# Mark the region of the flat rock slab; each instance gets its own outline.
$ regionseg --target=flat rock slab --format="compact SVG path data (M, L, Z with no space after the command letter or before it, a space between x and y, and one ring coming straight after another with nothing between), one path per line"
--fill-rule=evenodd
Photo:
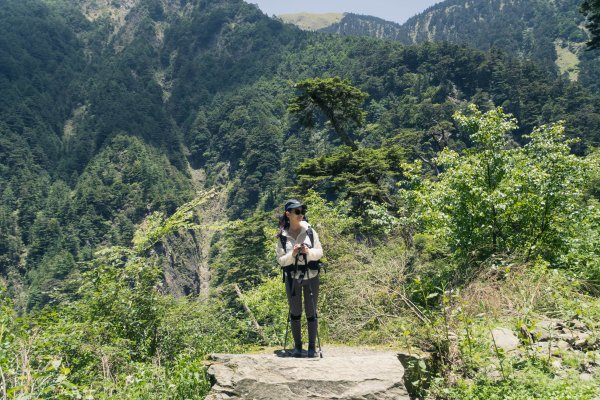
M374 400L399 399L410 399L403 382L404 370L396 352L336 347L324 350L324 358L301 358L279 357L274 354L252 354L230 355L220 354L212 355L208 372L215 383L206 400L244 399L267 400L333 399Z

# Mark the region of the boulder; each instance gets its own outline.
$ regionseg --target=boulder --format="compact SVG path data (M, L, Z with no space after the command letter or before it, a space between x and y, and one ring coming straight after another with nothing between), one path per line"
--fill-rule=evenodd
M574 319L568 323L568 326L574 329L582 331L586 331L588 329L586 325L586 324L579 320Z
M257 399L255 400L348 399L382 400L391 399L401 400L410 398L403 382L404 370L396 352L390 351L380 351L335 347L324 352L324 358L315 359L282 357L272 354L245 354L235 355L217 354L211 356L208 372L214 385L206 400Z
M563 351L567 351L571 348L568 342L564 340L560 339L556 341L555 345L558 352Z
M581 373L579 377L582 381L592 381L594 380L594 376L592 374L586 373Z
M547 358L554 354L558 352L558 349L555 343L549 341L547 342L538 342L534 343L530 346L530 350L540 358Z
M520 342L518 338L510 329L504 328L496 328L491 331L494 340L497 347L505 351L509 351L514 350L519 346Z
M572 342L573 347L580 350L592 350L595 342L595 337L590 335L589 333L583 332L576 332L573 336Z
M557 336L556 335L557 323L551 320L541 320L535 324L535 326L531 332L535 341L547 341Z

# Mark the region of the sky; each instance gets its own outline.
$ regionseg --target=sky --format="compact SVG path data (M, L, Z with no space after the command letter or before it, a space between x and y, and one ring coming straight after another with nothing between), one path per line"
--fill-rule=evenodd
M262 11L269 16L289 13L308 12L312 13L343 12L375 16L390 21L401 23L405 22L409 18L423 11L432 5L440 2L442 0L245 0L250 3L257 4Z

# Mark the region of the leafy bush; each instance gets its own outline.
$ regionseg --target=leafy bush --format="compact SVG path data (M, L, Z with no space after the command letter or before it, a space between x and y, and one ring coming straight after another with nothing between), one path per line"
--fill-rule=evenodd
M572 155L561 124L542 126L531 133L527 144L521 148L510 142L508 133L516 127L515 120L498 109L483 113L473 106L470 115L457 114L456 119L461 126L470 132L474 147L461 154L445 148L436 159L443 169L437 180L424 181L420 190L415 193L418 198L420 216L428 231L447 244L462 263L484 260L493 254L508 254L520 257L526 261L539 256L557 263L568 251L568 242L576 237L582 226L593 226L587 207L596 207L593 203L585 204L585 184L590 168L589 160Z
M509 380L498 382L481 377L474 381L460 380L454 388L443 390L441 398L449 399L498 400L590 400L596 398L597 392L592 383L581 381L577 376L573 376L568 379L555 380L551 375L545 374L538 369L530 367Z

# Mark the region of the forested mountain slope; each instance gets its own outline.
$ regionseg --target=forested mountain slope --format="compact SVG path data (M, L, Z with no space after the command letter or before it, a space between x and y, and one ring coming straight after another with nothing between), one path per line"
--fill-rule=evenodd
M403 36L402 35L401 25L394 22L389 21L376 17L349 13L345 13L341 21L338 21L320 29L319 31L344 35L366 36L384 39L400 40Z
M432 44L410 47L374 39L311 34L266 17L254 6L235 0L185 2L150 0L96 4L72 1L53 2L8 0L0 9L3 29L1 81L4 94L0 109L1 120L2 244L0 255L2 274L15 272L39 283L55 257L72 257L75 261L85 259L97 245L127 243L133 233L132 227L153 210L171 211L192 196L189 167L206 170L205 186L228 183L230 218L249 216L257 209L269 210L283 198L280 190L293 175L293 167L303 159L323 154L339 144L325 126L314 132L304 130L288 116L286 105L295 91L289 83L311 77L341 76L368 93L366 127L352 134L365 146L377 146L392 138L411 148L409 157L431 157L437 145L436 131L446 132L458 147L464 139L453 135L452 113L466 102L474 102L485 108L500 104L519 119L522 127L515 137L541 123L566 119L568 136L582 139L574 148L581 153L600 141L599 100L579 85L555 79L533 64L512 59L496 51L482 52L454 45Z
M536 61L554 73L565 74L572 80L577 79L597 93L600 91L598 84L600 80L600 60L597 52L585 51L585 43L589 37L583 26L583 17L579 11L580 0L509 0L447 0L435 5L401 25L372 17L348 14L339 22L322 29L322 31L350 35L381 37L400 41L405 44L416 44L431 41L444 41L468 45L483 50L487 50L493 47L503 50L515 56Z

